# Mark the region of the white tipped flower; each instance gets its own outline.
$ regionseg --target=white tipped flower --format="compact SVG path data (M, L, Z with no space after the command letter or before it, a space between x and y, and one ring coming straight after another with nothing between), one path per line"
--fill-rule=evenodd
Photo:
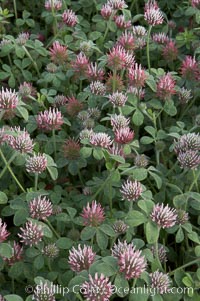
M158 270L154 272L150 274L149 274L151 282L151 288L157 289L156 290L158 294L163 294L168 292L170 285L171 281L168 275L169 274L164 274L163 272L159 272Z
M168 207L168 203L165 207L163 203L162 204L158 204L154 205L153 210L150 216L152 220L153 221L160 227L164 229L164 228L168 228L172 227L176 224L177 220L177 214L176 209Z
M141 183L135 180L136 181L132 181L128 180L122 185L122 187L120 191L124 200L132 201L136 201L140 196L142 193L142 188Z
M43 154L34 154L33 157L29 157L26 161L26 169L28 173L37 173L39 174L43 172L47 167L47 159L45 155Z
M83 247L83 249L79 243L77 250L74 246L69 252L69 264L72 270L76 272L79 272L83 270L88 270L90 266L94 261L95 259L96 253L93 252L92 247L84 245Z
M129 117L128 119L126 118L122 115L119 115L115 114L111 116L111 125L113 129L113 131L119 130L119 129L128 127L130 122L130 121Z
M23 227L20 228L21 232L22 233L17 235L21 238L21 242L25 244L30 246L37 245L42 239L44 234L41 226L31 221L26 222L24 229Z
M125 105L125 104L128 99L128 97L124 94L121 92L117 92L119 91L115 92L112 94L108 96L109 100L113 105L115 107L121 107Z
M163 15L159 7L158 6L157 2L154 0L147 0L149 1L145 4L144 13L144 18L147 22L149 25L153 26L157 25L162 24L164 20Z
M109 148L111 145L112 144L111 137L105 133L94 133L90 139L90 143L95 146L97 146L105 148Z
M4 90L3 86L2 89L0 92L0 110L12 110L16 108L19 102L18 96L16 92L11 90L12 89L8 90L7 88Z

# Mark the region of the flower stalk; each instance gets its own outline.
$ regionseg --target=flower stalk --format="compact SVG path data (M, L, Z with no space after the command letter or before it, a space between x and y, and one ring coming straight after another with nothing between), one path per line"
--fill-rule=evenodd
M22 185L21 184L18 180L13 171L12 170L11 166L10 168L10 163L15 159L16 155L16 152L15 155L12 156L9 161L7 161L1 149L0 150L0 154L5 165L5 167L1 173L0 176L0 180L2 176L3 176L7 169L8 169L12 177L16 183L22 191L22 192L26 192Z
M152 25L150 25L148 29L147 41L147 45L146 49L147 53L147 57L148 69L150 75L151 73L151 69L150 54L149 46L150 44L150 36L152 28Z

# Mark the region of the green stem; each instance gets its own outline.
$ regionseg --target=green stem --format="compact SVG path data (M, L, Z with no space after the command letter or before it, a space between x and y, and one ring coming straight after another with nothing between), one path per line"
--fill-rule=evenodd
M6 111L2 110L0 112L0 122L1 120L2 119L5 112Z
M162 114L163 108L158 115L159 116L157 116L160 129L162 129L162 125L160 116L161 112Z
M103 39L102 44L103 44L106 37L108 33L109 30L110 18L107 23L106 29Z
M7 162L7 164L5 164L5 166L1 173L0 174L0 179L1 179L7 170L8 169L8 165L10 165L15 158L17 154L16 151ZM1 152L1 157L2 155L2 150Z
M200 262L200 257L198 257L198 258L192 261L190 261L190 262L183 265L177 268L169 273L170 277L172 275L177 271L185 268L192 265L197 263Z
M189 132L193 132L195 130L200 126L196 125L192 127L189 131Z
M16 183L23 192L27 192L25 190L18 180L13 172L11 166L10 168L9 162L11 163L14 159L14 155L11 157L9 161L7 161L1 149L0 150L0 154L4 162L5 166L5 167L2 172L1 171L0 178L1 178L7 169L8 169L11 175ZM16 154L15 155L16 157Z
M170 183L166 183L166 186L173 188L174 186L174 185ZM174 187L181 193L179 194L183 194L183 192L178 186Z
M126 175L128 171L129 172L131 170L133 170L137 167L133 166L129 168L126 168L123 172L122 170L121 175L125 175L124 174Z
M188 253L190 248L188 238L186 231L184 229L183 233L184 231L184 235L186 248L188 251Z
M113 206L112 205L112 185L111 180L110 178L109 185L109 201L110 209L110 213L111 219L113 214L112 210Z
M110 238L110 248L111 250L113 246L118 237L118 235L117 235L113 238L114 239Z
M155 150L156 160L156 164L159 165L160 163L160 153L157 149L156 143L157 141L157 139L156 136L154 141L155 143ZM153 120L154 127L156 131L157 134L157 125L156 116L154 112L153 117L152 122Z
M139 13L139 7L138 2L137 0L135 4L136 8L136 14L134 15L138 15Z
M56 142L55 129L53 129L52 131L52 135L54 150L54 158L56 161L56 152L57 154Z
M193 225L192 226L196 231L200 232L200 228Z
M83 187L85 186L84 181L82 175L80 171L80 169L78 169L78 173L79 179Z
M129 212L131 212L133 208L133 201L130 201L129 208Z
M189 191L191 191L194 185L196 185L197 191L198 193L199 191L198 182L197 182L200 175L200 171L199 169L199 173L196 174L195 170L193 170L193 175L194 179L189 188Z
M17 9L16 0L13 0L14 11L15 15L15 19L17 20L18 18Z
M151 70L150 57L149 45L150 41L150 36L152 28L152 25L150 25L148 30L147 41L147 48L146 46L147 54L147 58L148 66L149 74L151 74Z
M92 236L91 241L91 246L95 245L94 244L94 236Z
M54 8L53 1L54 0L51 0L51 8L53 19L53 30L54 36L57 35L57 30L58 26L57 25L57 21Z
M40 74L37 64L33 59L31 55L25 46L23 45L22 47L24 50L26 54L31 61L36 71L38 76L40 77Z
M152 185L150 180L149 179L148 177L147 179L147 183L148 183L151 190L152 190L156 195L157 191L153 185Z
M65 0L61 2L63 2L64 9L67 10L68 8Z
M113 71L113 84L112 88L113 92L114 93L116 89L116 76L117 72L115 68Z
M79 87L79 92L82 92L82 80L80 80Z
M15 291L15 281L13 277L12 278L12 292L14 295Z
M166 261L164 261L163 265L164 263L164 270L166 274L167 272L167 268ZM165 232L165 236L163 238L163 246L167 245L166 244L166 239L165 241L166 234Z
M98 13L97 5L98 5L96 0L93 0L96 11Z
M122 69L120 73L120 77L123 82L124 72L125 74L125 69Z
M50 272L52 272L51 261L50 257L49 259L48 257L47 262L48 268Z
M135 1L137 0L132 0L132 2L130 8L130 12L131 12L135 4Z
M77 295L76 293L76 297L81 301L83 301L83 299L80 294L79 292Z
M172 171L178 166L178 161L176 161L176 162L168 172L167 171L166 178L170 176L168 175L171 175Z
M159 251L158 244L158 240L157 240L155 244L155 257L160 269L163 270L159 257ZM159 228L159 233L158 237L159 239L160 233L160 226Z
M38 175L39 177L38 173L35 173L35 184L34 185L35 191L37 191L38 185Z
M133 282L132 288L134 288L135 287L137 282L137 278L135 278L134 277Z
M59 33L58 31L56 35L54 35L54 36L45 47L47 49L48 49L50 45L54 42L59 35Z
M36 102L37 102L37 99L30 95L29 94L28 98Z
M118 107L119 114L122 115L123 115L122 110L122 108L120 107Z
M8 52L7 56L8 54L8 58L10 66L11 68L13 66L10 54Z
M194 98L185 109L181 115L179 119L179 121L181 121L185 115L193 105L195 103L196 99L197 98Z
M110 173L108 177L106 179L101 185L94 195L91 196L91 202L93 199L94 201L96 197L101 191L107 183L107 182L110 178L112 175L112 173Z
M102 44L103 45L106 38L109 30L110 24L112 20L114 13L112 13L107 23L106 29L105 33L103 37Z
M59 240L60 236L51 224L47 218L45 221L46 223L52 231L56 237L57 238L58 238Z
M160 153L155 147L156 157L156 164L159 165L160 163Z

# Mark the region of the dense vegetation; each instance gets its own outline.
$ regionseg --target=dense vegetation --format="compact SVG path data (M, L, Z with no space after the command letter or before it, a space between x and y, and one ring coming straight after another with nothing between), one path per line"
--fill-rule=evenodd
M200 0L185 1L165 0L160 1L88 0L54 0L38 1L0 0L0 184L0 301L40 301L71 300L105 301L109 300L152 301L198 301L200 285L200 168L200 138L198 133L200 124L200 56Z

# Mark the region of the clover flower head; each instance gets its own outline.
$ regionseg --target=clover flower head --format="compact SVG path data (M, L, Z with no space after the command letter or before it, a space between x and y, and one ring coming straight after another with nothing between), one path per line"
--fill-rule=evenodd
M77 17L73 11L68 9L69 10L65 10L62 15L62 19L65 24L70 27L74 27L78 22L78 18Z
M47 166L47 159L45 155L43 154L36 154L34 153L33 157L31 157L27 158L26 163L26 169L28 173L36 173L40 174L41 173L45 170L46 170Z
M6 227L7 229L7 225L5 222L4 224L1 218L0 219L0 243L1 243L7 239L7 237L11 234L7 231Z
M102 301L108 301L113 293L112 285L108 277L106 277L102 274L98 275L96 272L93 278L89 273L89 280L84 282L81 286L81 288L83 292L84 297L89 301L97 301L95 300Z
M45 0L45 9L49 11L52 11L52 9L58 11L56 10L60 10L62 7L62 0Z
M162 204L158 204L154 205L152 212L150 216L153 222L154 222L160 227L164 229L165 228L170 228L174 226L176 224L177 220L177 214L176 209L168 207L168 203L165 207L163 203Z
M53 212L53 208L52 204L49 199L45 196L39 196L30 201L29 205L29 209L30 215L33 219L46 220L47 218L47 217L51 216Z
M41 226L37 224L32 222L33 221L30 221L26 222L25 226L20 228L21 232L22 233L17 235L21 238L21 242L25 244L26 245L33 246L38 244L42 239L44 234Z
M141 250L136 250L134 246L131 244L129 244L127 248L121 253L118 259L118 263L120 271L121 272L122 272L127 280L134 278L139 278L140 276L146 269L147 264L144 256L141 255Z
M162 244L160 247L159 245L158 252L158 257L161 263L165 263L167 260L167 258L166 253L167 253L166 249ZM151 250L153 254L154 257L156 257L156 250L155 246L152 246Z
M191 80L198 81L200 78L200 69L198 63L194 57L187 55L183 61L181 67L181 73L182 77L188 79L186 80Z
M33 141L30 136L30 134L24 129L25 130L21 131L20 127L16 127L9 129L16 135L9 135L8 139L8 143L11 148L23 154L26 153L32 153L34 145Z
M41 281L39 285L39 288L43 287L41 288L43 289L38 289L37 285L34 291L33 298L33 300L38 301L46 301L44 300L52 301L56 301L53 290L52 290L50 286L47 282L43 282Z
M125 222L121 220L117 220L113 225L113 230L114 230L116 234L122 234L126 233L126 232L129 227L126 223L123 223Z
M162 51L162 54L164 58L167 62L172 62L177 59L178 55L178 49L174 41L170 40L168 41L167 41L165 46L164 47Z
M114 134L115 134L115 140L114 138L115 142L116 142L120 144L126 144L130 143L133 139L135 134L134 135L134 131L132 131L129 127L125 127L123 128L117 129Z
M113 129L113 131L115 131L119 129L128 127L130 122L130 119L123 116L124 115L119 115L115 114L111 116L111 125Z
M117 91L109 95L108 96L109 100L113 105L115 107L120 107L124 106L128 99L127 95L122 93L123 92L119 92Z
M57 256L58 258L59 253L59 249L56 245L55 243L51 243L53 244L49 244L44 247L42 251L43 254L48 257L52 259L56 258Z
M93 252L92 247L84 245L82 248L80 244L79 243L77 250L74 246L69 252L69 264L72 270L76 272L79 272L83 270L88 270L90 266L94 261L95 259L96 253Z
M180 151L177 158L179 162L181 167L184 168L193 169L197 169L199 167L200 163L200 156L198 151L192 150L188 150L184 152Z
M104 78L104 73L103 69L99 68L98 67L97 63L91 63L86 67L88 67L87 72L86 71L87 75L87 76L90 81L102 81Z
M15 263L22 260L23 248L20 244L15 241L14 242L12 248L12 256L9 258L3 258L5 262L7 262L9 266L11 266Z
M46 131L59 130L64 122L63 117L61 113L58 109L59 108L51 108L50 106L49 110L45 110L44 112L41 112L38 114L36 119L38 128Z
M12 110L16 108L19 102L19 99L17 94L14 89L14 91L13 91L10 89L9 91L6 87L5 91L3 87L2 86L2 90L0 92L0 110Z
M99 132L100 133L93 133L92 137L90 139L90 143L94 146L102 147L105 148L109 148L111 146L112 142L111 138L108 134Z
M133 66L128 69L128 77L130 84L138 88L144 87L145 83L146 79L147 81L147 76L145 72L145 71L140 64L136 63Z
M164 75L159 79L159 81L157 85L157 95L160 99L165 100L169 99L172 95L176 93L175 89L175 81L170 73L168 73Z
M66 63L66 62L68 58L67 47L63 45L62 45L57 41L56 41L51 45L53 46L49 49L50 53L50 57L52 61L56 64L62 64Z
M98 80L96 81L92 81L90 85L90 89L92 93L92 94L97 95L99 95L104 96L106 92L106 88L105 84L101 82Z
M83 107L83 104L77 99L73 96L71 97L67 97L67 101L66 110L68 114L72 117L76 116L81 111Z
M168 292L170 285L171 281L168 275L162 272L159 272L158 270L148 275L150 276L151 286L151 287L156 289L157 291L157 293L161 294L161 295Z
M127 180L122 186L120 191L124 200L133 201L135 201L141 196L142 192L142 187L141 183L135 180L136 181L133 181Z
M80 143L77 141L71 138L70 138L66 140L63 145L63 153L64 157L65 157L70 160L75 160L79 158L80 156Z
M145 4L144 13L144 18L147 23L152 26L158 25L163 23L164 20L163 15L159 7L158 6L157 2L154 0L147 0L149 1Z
M104 221L105 217L104 209L102 208L101 204L96 202L97 201L92 201L91 205L88 203L86 207L83 208L83 211L81 215L83 219L83 222L85 226L93 226L95 227L99 225Z

